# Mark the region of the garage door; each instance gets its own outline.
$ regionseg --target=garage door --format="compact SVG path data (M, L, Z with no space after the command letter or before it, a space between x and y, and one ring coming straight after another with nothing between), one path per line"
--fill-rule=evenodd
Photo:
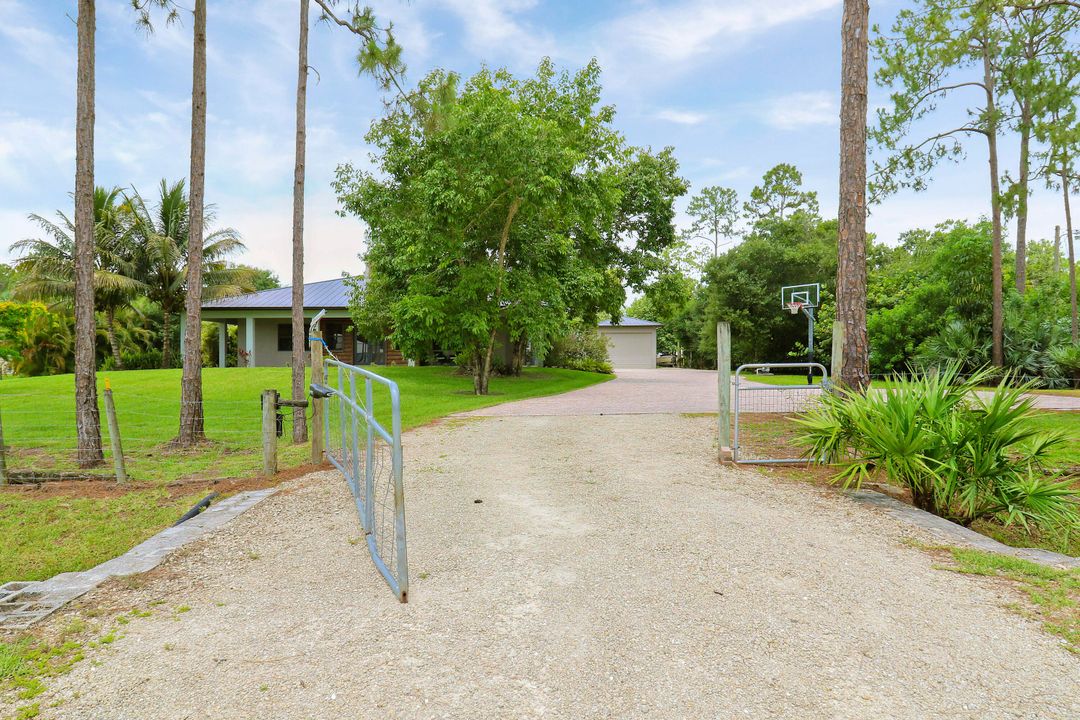
M616 369L623 368L631 369L656 367L656 333L655 328L601 328L600 333L609 339L609 354L612 364Z

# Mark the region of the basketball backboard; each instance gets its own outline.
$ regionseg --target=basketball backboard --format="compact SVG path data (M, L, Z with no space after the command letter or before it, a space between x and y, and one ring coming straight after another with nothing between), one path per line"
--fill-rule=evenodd
M793 304L798 304L799 307L812 308L818 307L820 296L820 283L813 283L811 284L805 284L789 286L784 286L781 291L781 308L785 310L790 309Z

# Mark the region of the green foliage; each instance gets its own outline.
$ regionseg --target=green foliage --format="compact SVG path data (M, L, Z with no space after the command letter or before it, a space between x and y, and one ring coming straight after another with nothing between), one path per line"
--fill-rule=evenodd
M823 394L821 405L797 421L802 428L801 442L809 448L807 455L842 465L834 480L846 487L857 487L878 472L911 492L915 506L966 526L979 519L993 518L1010 525L1076 528L1080 522L1080 498L1073 484L1045 468L1048 453L1064 441L1061 435L1039 433L1033 423L1033 400L1023 394L1031 386L1010 387L1006 377L986 400L975 392L992 377L985 369L963 379L956 363L942 370L919 374L907 379L896 377L888 389L861 394Z
M73 362L73 331L70 317L50 310L41 302L18 303L14 302L0 302L0 358L7 362L15 373L22 375L57 374L71 371Z
M593 62L575 74L557 74L550 60L544 60L533 79L518 80L505 71L483 70L463 84L457 76L437 70L426 78L408 101L392 105L384 118L374 123L368 138L376 147L377 173L340 166L335 187L345 207L369 225L368 278L353 284L352 316L362 334L388 337L408 355L420 358L434 346L455 355L474 370L475 392L485 394L496 336L503 330L517 349L529 344L541 356L575 316L591 320L600 312L619 313L626 294L622 286L641 287L663 267L658 254L674 241L674 198L686 191L672 153L628 149L611 125L614 109L600 105L599 67Z
M798 213L803 213L815 217L819 214L817 192L802 190L803 177L801 173L794 165L783 163L768 170L763 177L761 185L753 188L750 194L750 200L744 204L744 209L749 219L755 223L765 220L774 220L783 221Z
M827 345L831 327L832 299L831 280L836 277L837 226L835 221L822 221L806 213L799 212L784 220L768 218L759 221L745 241L707 263L703 277L705 288L698 299L697 352L715 364L715 330L718 319L732 323L732 363L760 362L786 357L797 342L806 343L807 324L804 316L794 317L779 310L779 295L781 286L822 281L822 309L819 314L817 342Z
M1080 343L1073 343L1066 345L1062 345L1051 350L1050 355L1051 359L1055 362L1062 374L1072 379L1073 387L1080 388Z
M593 327L577 321L566 334L555 341L545 360L545 366L609 374L613 373L608 351L608 340Z
M713 244L713 256L719 255L720 240L734 235L740 214L736 190L715 186L706 186L690 200L686 212L692 219L690 234L704 237Z

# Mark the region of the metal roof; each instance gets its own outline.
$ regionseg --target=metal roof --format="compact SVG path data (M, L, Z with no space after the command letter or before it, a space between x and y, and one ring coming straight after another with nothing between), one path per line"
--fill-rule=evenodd
M598 323L598 327L662 327L661 323L644 320L627 316L622 318L618 323L613 323L609 320L605 320Z
M202 304L202 309L291 309L291 286L243 294L206 302ZM338 278L304 284L304 307L308 309L332 309L348 308L350 291L343 278Z

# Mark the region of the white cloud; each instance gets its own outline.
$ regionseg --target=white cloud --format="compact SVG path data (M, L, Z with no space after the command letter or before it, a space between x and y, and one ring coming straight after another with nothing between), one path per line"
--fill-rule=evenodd
M694 125L699 124L707 119L707 115L700 112L687 111L672 109L665 109L656 113L656 118L673 123L687 125Z
M773 98L762 104L759 113L762 120L772 127L783 130L801 129L811 126L831 126L839 124L839 109L835 93L824 91L814 91L812 92L795 92Z
M506 55L531 68L544 56L560 57L561 53L554 35L529 24L518 16L536 6L538 0L440 0L441 4L459 17L465 29L466 45L484 61L493 62Z
M50 172L74 174L74 138L73 123L70 118L61 118L59 123L49 123L42 120L4 113L0 115L0 183L14 187L27 184L33 178Z
M653 2L616 20L611 26L611 35L633 52L643 54L648 61L680 63L727 48L740 39L766 31L777 26L806 19L840 4L840 0L774 0L750 2L743 0L686 0L678 4Z
M70 38L65 38L38 25L32 18L36 11L24 8L22 4L13 0L0 0L0 46L14 51L21 59L66 85L74 86L76 74L76 56L74 23Z

